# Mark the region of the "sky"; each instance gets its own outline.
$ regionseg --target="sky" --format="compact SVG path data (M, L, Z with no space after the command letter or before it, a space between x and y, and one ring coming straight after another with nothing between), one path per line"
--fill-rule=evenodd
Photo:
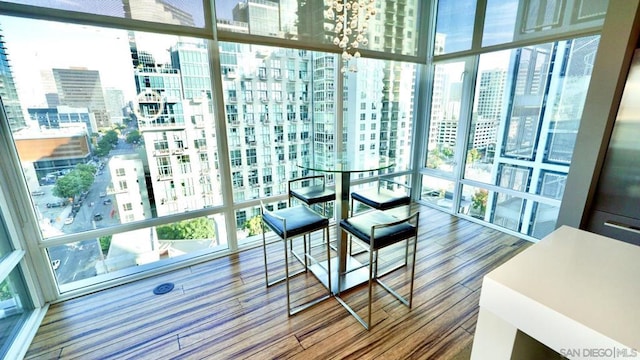
M135 98L135 85L127 32L123 30L18 18L0 16L0 25L13 75L21 102L28 107L46 105L44 95L45 91L41 71L56 68L83 67L100 72L102 88L115 88L123 91L126 102ZM136 40L139 50L145 50L154 54L157 63L169 63L168 48L179 40L177 36L164 35L136 32Z

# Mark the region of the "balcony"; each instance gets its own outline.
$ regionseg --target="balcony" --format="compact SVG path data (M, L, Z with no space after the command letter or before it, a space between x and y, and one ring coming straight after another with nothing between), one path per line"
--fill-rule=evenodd
M156 156L163 156L171 154L169 149L160 149L158 150L154 150L153 155Z
M140 131L166 130L180 130L186 128L184 121L176 120L175 118L167 119L160 118L152 120L147 120L143 117L138 119L138 124Z

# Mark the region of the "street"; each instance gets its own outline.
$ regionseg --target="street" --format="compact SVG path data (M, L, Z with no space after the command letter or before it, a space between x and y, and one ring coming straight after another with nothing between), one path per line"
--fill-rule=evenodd
M40 218L41 230L45 239L49 237L81 232L99 228L107 227L119 224L117 216L110 216L116 205L113 196L105 193L111 181L107 163L104 168L96 173L94 182L76 213L72 223L66 225L64 221L72 215L73 203L58 207L47 207L47 204L59 203L63 200L52 194L54 185L46 185L39 187L43 195L31 196ZM103 257L97 238L74 243L50 247L47 250L52 263L59 259L59 266L54 270L59 284L63 284L91 277L96 276L95 264ZM96 220L96 214L102 215L101 220Z

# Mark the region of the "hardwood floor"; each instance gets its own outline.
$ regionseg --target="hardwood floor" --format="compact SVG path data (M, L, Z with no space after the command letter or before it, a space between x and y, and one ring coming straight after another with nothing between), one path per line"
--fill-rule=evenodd
M471 342L477 318L481 282L484 275L528 246L529 242L426 207L420 207L420 227L413 304L411 311L379 286L374 288L373 329L367 332L333 297L292 317L287 316L284 283L266 289L261 247L61 303L51 306L27 354L27 359L167 359L171 358L202 359L449 359ZM292 279L292 297L304 298L322 295L323 288L312 275L302 275ZM388 275L388 282L407 293L407 275L401 271ZM352 307L364 304L366 291L354 291L345 295ZM153 295L153 287L165 282L173 282L176 287L165 295ZM277 243L269 247L275 263L282 250Z

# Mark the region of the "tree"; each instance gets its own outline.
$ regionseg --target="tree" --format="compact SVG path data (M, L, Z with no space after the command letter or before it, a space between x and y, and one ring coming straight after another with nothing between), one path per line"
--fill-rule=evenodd
M475 212L479 215L483 217L486 210L486 208L488 197L488 191L484 189L478 189L474 194L472 198L472 208L477 211Z
M95 155L101 157L107 156L112 148L112 144L109 141L109 140L104 137L103 137L97 142L97 147L95 151Z
M101 251L105 254L107 254L110 247L110 244L112 239L112 235L106 235L108 236L103 236L99 238L99 242L101 249Z
M54 195L62 198L73 198L77 195L90 189L94 181L93 172L86 168L82 168L82 170L75 169L63 177L57 179L53 192Z
M93 175L96 173L96 168L94 165L84 164L80 164L76 165L76 171L87 173Z
M480 153L476 148L472 148L472 149L468 151L467 156L467 163L472 164L479 160L481 158L481 154Z
M248 230L248 235L251 236L255 235L260 234L263 232L262 227L262 223L261 225L262 220L260 215L256 215L244 223L243 228L244 230Z
M9 282L6 280L1 283L0 284L0 301L8 300L12 298L13 296L11 291L9 288Z
M198 219L186 220L175 223L155 227L156 228L158 239L162 240L205 239L213 239L215 236L215 230L213 226L213 222L207 218L196 218Z
M441 153L442 151L442 156L446 158L450 158L453 157L454 153L453 149L452 149L448 147L443 147Z
M134 131L129 132L126 137L126 142L130 144L137 143L139 142L141 137L140 133L136 130L132 130Z

